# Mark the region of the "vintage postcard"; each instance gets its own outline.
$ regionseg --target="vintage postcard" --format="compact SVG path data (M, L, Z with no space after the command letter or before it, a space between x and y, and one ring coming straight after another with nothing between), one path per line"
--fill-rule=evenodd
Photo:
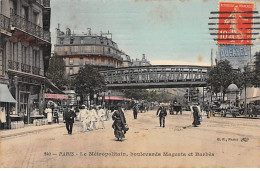
M260 0L254 0L0 0L0 168L7 168L256 168L260 167L260 33Z

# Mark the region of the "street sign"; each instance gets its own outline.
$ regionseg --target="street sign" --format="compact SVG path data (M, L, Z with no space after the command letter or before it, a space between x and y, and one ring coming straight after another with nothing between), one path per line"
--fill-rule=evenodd
M236 45L252 44L252 31L253 15L252 11L254 10L254 4L252 3L230 2L220 2L219 5L219 13L218 34L218 39L217 44L238 44Z

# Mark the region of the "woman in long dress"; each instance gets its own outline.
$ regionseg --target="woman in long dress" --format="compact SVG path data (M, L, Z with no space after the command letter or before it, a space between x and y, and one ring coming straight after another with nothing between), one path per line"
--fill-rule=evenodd
M123 138L125 138L125 134L128 129L127 127L126 129L126 120L123 112L120 105L118 105L117 110L115 110L114 114L113 112L112 118L114 121L113 125L112 126L113 130L114 128L114 134L118 141L122 141Z
M194 127L197 127L197 125L200 125L200 120L199 122L200 117L199 116L199 111L200 113L198 106L194 105L192 106L191 107L191 111L193 115L194 120L192 124Z
M101 126L101 129L104 129L105 128L104 123L104 119L105 111L100 107L102 106L99 106L97 111L98 119L98 130Z
M52 110L49 105L48 105L46 109L45 108L45 113L47 113L47 116L48 124L51 124L53 119L52 118Z

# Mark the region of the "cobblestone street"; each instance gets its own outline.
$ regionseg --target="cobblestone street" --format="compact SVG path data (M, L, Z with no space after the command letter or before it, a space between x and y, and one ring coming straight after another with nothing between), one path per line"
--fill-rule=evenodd
M88 132L82 133L78 121L74 126L73 135L68 135L63 123L53 126L43 126L40 131L30 131L26 134L21 135L3 136L8 134L1 132L1 147L0 151L1 155L1 167L123 167L127 166L134 167L259 167L260 148L259 119L235 118L212 117L208 119L204 116L200 127L191 127L192 119L189 112L186 112L182 115L168 115L166 118L166 128L159 127L159 119L155 115L155 111L150 111L146 113L140 113L137 120L133 119L132 111L127 111L126 116L127 122L130 128L126 135L126 139L122 142L115 140L112 127L112 120L105 123L106 128ZM43 132L42 128L47 128ZM165 164L160 165L161 161Z

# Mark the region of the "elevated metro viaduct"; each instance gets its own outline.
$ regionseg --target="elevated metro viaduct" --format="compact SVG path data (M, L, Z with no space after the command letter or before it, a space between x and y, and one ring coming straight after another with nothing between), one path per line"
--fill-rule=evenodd
M117 68L99 71L104 77L106 85L108 89L138 89L161 88L174 88L197 87L205 87L207 83L206 83L210 66L203 66L181 65L154 65L150 66L143 66L133 67Z

